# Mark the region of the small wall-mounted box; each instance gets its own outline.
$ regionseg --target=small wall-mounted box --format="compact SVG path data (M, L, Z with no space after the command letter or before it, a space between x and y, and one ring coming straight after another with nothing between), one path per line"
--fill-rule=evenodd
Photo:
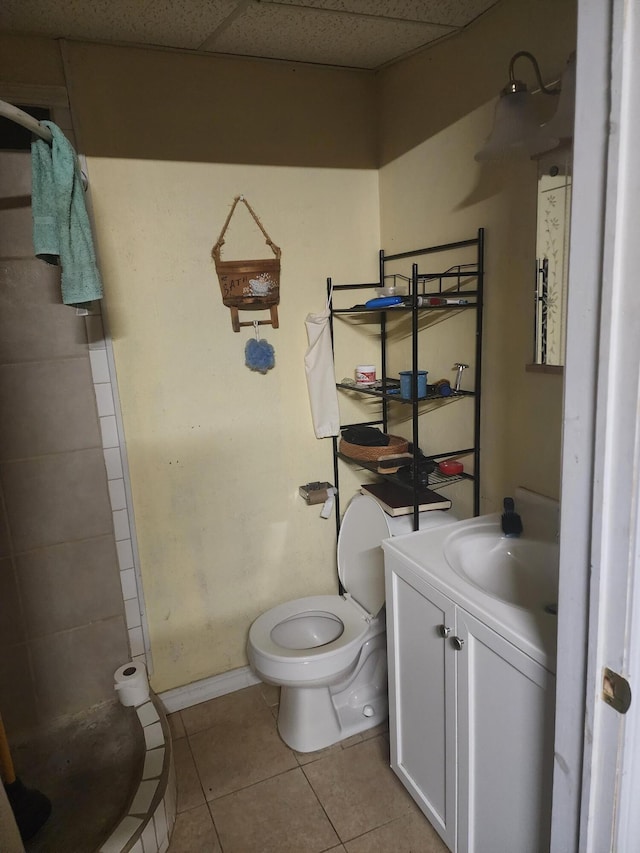
M299 487L299 493L308 505L313 505L323 503L327 500L328 496L327 489L332 488L332 484L328 482L323 482L317 481L308 483Z

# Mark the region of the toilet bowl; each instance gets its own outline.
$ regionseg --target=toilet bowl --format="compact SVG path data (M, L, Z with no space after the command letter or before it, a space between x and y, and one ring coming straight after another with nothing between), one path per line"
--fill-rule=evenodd
M340 528L337 550L338 574L344 591L343 595L319 595L288 601L271 608L256 619L250 628L247 649L250 666L261 680L281 687L277 730L284 742L297 751L310 753L384 722L388 714L385 617L384 609L385 587L382 539L409 533L413 530L412 516L390 517L370 496L356 495L345 511ZM452 523L458 519L450 512L431 511L420 513L420 529Z

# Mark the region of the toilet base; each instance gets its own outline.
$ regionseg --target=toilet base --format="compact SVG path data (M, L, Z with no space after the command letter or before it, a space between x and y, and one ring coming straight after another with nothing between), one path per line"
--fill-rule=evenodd
M364 643L358 664L351 675L341 683L330 686L308 687L281 687L278 720L278 731L283 741L291 748L300 752L311 752L319 750L383 723L388 717L386 641L384 632Z

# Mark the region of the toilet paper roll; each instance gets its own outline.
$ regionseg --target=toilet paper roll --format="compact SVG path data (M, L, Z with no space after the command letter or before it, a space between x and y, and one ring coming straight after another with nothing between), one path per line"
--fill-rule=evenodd
M140 705L149 699L149 687L145 665L141 662L123 664L114 674L114 688L122 705L127 707Z

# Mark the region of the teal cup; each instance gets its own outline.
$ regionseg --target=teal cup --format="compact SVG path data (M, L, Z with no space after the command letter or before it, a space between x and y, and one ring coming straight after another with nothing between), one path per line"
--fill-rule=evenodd
M409 370L399 371L400 379L400 389L401 397L408 400L412 399L412 383L413 371ZM427 395L427 379L428 371L423 371L419 370L417 373L417 388L418 398L425 398Z

